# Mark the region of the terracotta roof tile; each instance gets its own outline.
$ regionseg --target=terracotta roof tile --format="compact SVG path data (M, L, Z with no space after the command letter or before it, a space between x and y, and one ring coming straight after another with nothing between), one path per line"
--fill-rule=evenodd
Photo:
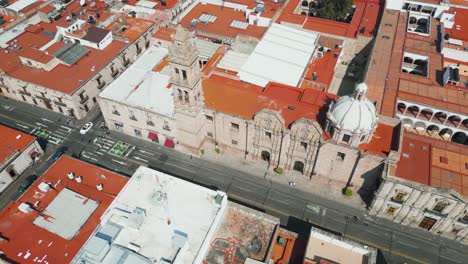
M323 123L328 104L337 97L334 95L311 89L302 89L274 83L270 83L264 88L228 78L213 74L209 79L203 79L203 86L206 106L210 109L244 118L248 120L252 120L255 114L261 110L266 108L280 112L285 121L285 127L289 127L294 121L304 118L318 121L321 125Z
M234 38L239 34L259 38L266 32L267 28L258 26L250 25L245 29L241 29L232 27L230 25L233 20L236 20L245 22L245 12L241 11L237 11L231 8L208 4L203 4L199 3L182 19L181 24L186 28L192 31L197 29L197 34L204 35L204 32L218 35L219 36L225 36ZM198 19L203 14L212 15L217 17L214 22L208 22L207 24L200 22L194 27L191 25L192 19Z
M17 130L1 125L0 126L0 165L17 152L21 152L35 140L35 137Z

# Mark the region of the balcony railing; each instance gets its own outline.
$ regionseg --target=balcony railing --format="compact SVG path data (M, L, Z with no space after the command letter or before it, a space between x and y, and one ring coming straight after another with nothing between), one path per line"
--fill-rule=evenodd
M137 121L137 118L134 116L130 116L129 119L136 121Z
M66 104L58 101L54 101L54 104L59 106L66 107Z
M80 104L84 104L89 100L89 96L88 95L84 97L80 97Z
M444 214L438 211L432 210L433 209L426 208L424 211L431 214L441 217L445 217L449 214L446 213Z
M106 84L106 82L98 82L98 89L102 89Z
M394 198L393 196L391 199L391 201L399 204L403 204L405 202L403 200L399 200Z
M154 122L152 121L147 121L147 123L146 121L147 125L152 126L154 126Z
M115 111L112 111L113 114L119 116L120 116L120 113L119 112L114 110Z
M20 91L17 92L21 94L23 95L30 96L31 96L31 93L29 92L24 91L20 90Z
M51 100L51 99L44 97L40 96L36 96L36 98L44 101L45 102L50 102Z

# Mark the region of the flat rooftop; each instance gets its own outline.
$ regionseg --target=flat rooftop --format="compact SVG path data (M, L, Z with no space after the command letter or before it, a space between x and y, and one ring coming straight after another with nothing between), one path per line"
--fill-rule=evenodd
M19 199L10 203L5 209L0 212L0 231L5 240L0 241L0 248L6 258L18 263L69 263L82 246L91 235L100 222L100 217L123 187L128 179L120 175L81 161L72 158L68 156L63 156L52 165ZM67 178L70 172L74 173L74 179ZM97 188L98 184L102 184L102 191ZM75 179L81 175L81 183Z
M306 251L305 263L336 263L359 264L373 263L370 260L372 251L364 248L364 246L357 243L344 241L330 234L325 233L313 228L310 234L309 240ZM314 262L308 262L310 261L316 261Z
M196 30L198 35L206 36L210 35L208 33L217 35L221 37L223 36L227 37L234 38L238 35L244 35L259 38L266 32L267 28L248 24L245 17L245 11L239 10L225 6L217 5L206 3L199 3L182 18L181 23L186 28L191 31ZM209 15L213 17L212 21L206 23L199 21L194 27L191 22L195 19L199 19L203 15ZM245 28L241 27L234 27L230 25L235 21L239 21L244 22Z
M389 10L385 10L383 16L379 33L376 39L376 43L365 82L369 88L368 98L375 100L377 109L380 114L387 116L395 116L397 98L454 112L463 113L468 113L468 106L465 93L468 83L467 78L461 75L458 86L450 84L441 85L441 76L444 71L444 65L443 56L438 52L436 43L438 34L438 29L440 22L430 17L431 26L429 36L423 36L412 33L407 33L408 14L403 12ZM403 72L404 56L423 58L427 59L426 76Z
M468 154L465 146L454 143L439 140L419 135L409 132L405 132L403 139L402 155L397 165L396 171L394 176L426 185L434 187L452 189L468 199Z
M260 261L265 262L271 245L276 236L279 227L280 219L229 201L227 210L224 215L222 221L211 242L209 250L204 259L208 263L213 264L236 263L243 263L248 258Z
M41 215L36 218L32 223L38 226L62 237L70 241L79 231L83 225L94 211L95 211L99 204L97 202L71 190L64 188L44 210Z
M154 263L154 261L167 260L173 263L187 263L200 262L204 255L204 251L211 239L212 234L219 224L227 203L227 198L225 194L211 190L145 167L139 167L138 169L101 218L101 224L92 237L82 249L72 263L79 263L83 260L92 260L96 263L119 263L129 256L135 257L142 256L135 263Z
M123 73L104 90L99 96L105 98L118 102L144 108L169 117L173 117L174 113L173 90L169 84L170 75L167 71L157 72L153 69L164 60L168 53L167 48L151 46Z

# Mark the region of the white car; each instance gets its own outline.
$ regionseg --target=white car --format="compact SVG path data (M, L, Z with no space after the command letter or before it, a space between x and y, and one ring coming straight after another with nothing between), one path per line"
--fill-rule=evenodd
M82 128L81 127L80 134L84 134L83 135L87 133L93 126L93 123L91 122L86 123Z

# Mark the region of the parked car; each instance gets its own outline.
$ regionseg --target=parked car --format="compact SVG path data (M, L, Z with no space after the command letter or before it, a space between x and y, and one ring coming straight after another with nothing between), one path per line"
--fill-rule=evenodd
M19 189L20 193L22 193L26 191L38 178L38 176L36 175L29 175L20 185Z
M83 135L87 133L93 126L93 123L91 122L86 123L82 128L81 127L80 134L84 134Z
M60 147L54 154L52 157L52 158L55 162L57 160L64 154L68 151L68 147Z

